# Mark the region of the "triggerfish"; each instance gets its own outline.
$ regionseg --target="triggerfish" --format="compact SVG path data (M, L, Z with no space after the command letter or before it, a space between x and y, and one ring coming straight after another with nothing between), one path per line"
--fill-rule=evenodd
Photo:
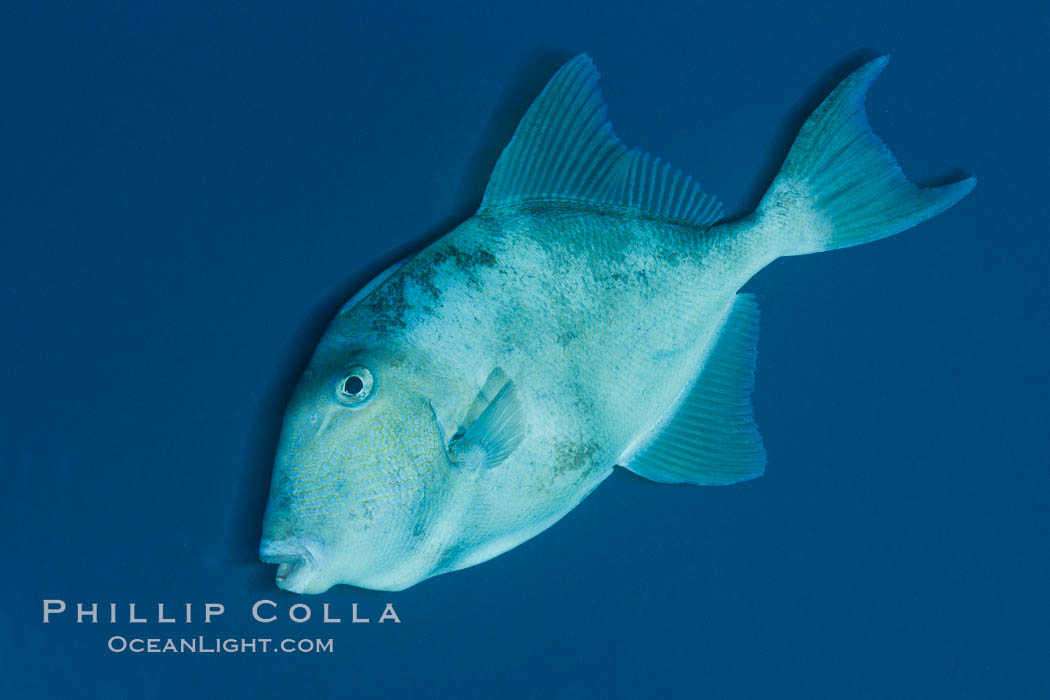
M870 129L864 106L866 92L889 59L877 57L845 78L806 121L768 190L752 214L725 222L720 202L666 162L622 143L611 129L591 58L582 54L562 66L530 107L497 162L477 213L434 243L385 270L345 304L328 327L289 402L280 438L260 546L261 560L278 564L277 585L292 592L318 594L337 584L398 591L435 575L482 563L535 536L562 518L619 466L655 482L723 485L759 477L768 461L751 407L759 316L755 297L738 290L774 259L859 245L904 231L949 208L973 189L974 178L923 189L906 179L890 151Z

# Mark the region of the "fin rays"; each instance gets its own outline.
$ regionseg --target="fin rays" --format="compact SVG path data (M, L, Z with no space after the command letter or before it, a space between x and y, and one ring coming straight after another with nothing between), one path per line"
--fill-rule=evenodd
M598 84L599 75L588 55L582 54L568 62L558 71L529 109L497 163L487 188L480 211L495 210L502 206L530 201L575 201L599 206L624 207L697 226L708 227L722 216L722 205L714 196L704 193L692 178L640 149L628 149L615 134L606 116L606 109Z
M652 442L629 460L627 467L637 474L658 482L716 485L728 484L758 477L763 473L766 460L765 450L753 418L750 396L753 387L759 314L753 294L738 294L695 384L688 392L674 415Z

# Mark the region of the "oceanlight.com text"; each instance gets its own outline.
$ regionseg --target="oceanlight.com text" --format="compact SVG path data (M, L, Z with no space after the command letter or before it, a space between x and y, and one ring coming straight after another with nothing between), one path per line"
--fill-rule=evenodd
M110 652L135 654L144 653L225 653L229 654L242 653L332 653L334 649L333 639L295 639L289 638L278 640L270 638L221 638L205 636L177 638L128 638L118 635L108 638L107 647Z

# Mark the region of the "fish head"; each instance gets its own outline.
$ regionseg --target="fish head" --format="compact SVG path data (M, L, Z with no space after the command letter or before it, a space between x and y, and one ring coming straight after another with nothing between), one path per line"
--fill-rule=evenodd
M360 344L334 328L326 334L297 387L286 411L265 515L260 557L265 563L278 563L277 586L296 593L320 593L340 582L371 589L400 590L430 575L437 557L427 543L427 535L449 491L450 462L441 430L427 392L434 384L434 369L422 354L392 350L393 343Z

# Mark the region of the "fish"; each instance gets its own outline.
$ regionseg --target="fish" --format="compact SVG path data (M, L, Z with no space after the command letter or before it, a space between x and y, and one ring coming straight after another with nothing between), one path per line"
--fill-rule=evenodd
M658 483L728 485L762 476L768 457L751 410L760 314L755 296L739 289L775 259L860 245L902 232L950 208L974 189L975 177L925 189L912 184L869 124L864 104L869 87L889 62L885 55L850 72L805 121L766 193L751 214L727 221L720 201L669 163L620 141L608 120L594 61L584 53L563 64L531 105L496 164L477 212L447 234L382 272L342 306L323 335L289 401L279 438L259 549L262 562L277 565L276 584L289 592L317 595L338 584L388 591L402 590L434 576L477 565L512 549L560 521L618 467Z

